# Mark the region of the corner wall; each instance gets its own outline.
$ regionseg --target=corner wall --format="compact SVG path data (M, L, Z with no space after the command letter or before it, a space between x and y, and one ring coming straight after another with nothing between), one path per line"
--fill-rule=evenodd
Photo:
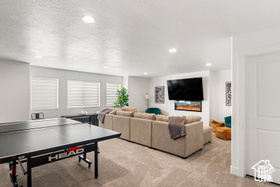
M0 59L0 81L1 79L0 86L0 123L16 121L25 121L29 119L29 64L27 63L9 60Z
M169 111L170 103L168 97L167 84L167 80L171 79L170 78L169 76L164 76L166 77L161 77L151 78L149 79L149 83L148 92L150 96L149 105L150 108L154 107L157 108L161 109L161 113L167 115L169 115L170 109ZM155 87L157 86L164 86L164 103L162 104L155 103Z
M224 122L224 118L228 116L231 116L231 106L226 106L226 82L231 82L231 70L224 70L222 71L210 71L210 79L209 83L210 89L210 118L217 121L222 122Z
M135 77L129 76L128 79L128 84L129 102L129 107L136 107L138 111L144 113L147 108L146 102L144 96L145 98L145 95L148 91L148 82L149 82L148 78L139 77Z

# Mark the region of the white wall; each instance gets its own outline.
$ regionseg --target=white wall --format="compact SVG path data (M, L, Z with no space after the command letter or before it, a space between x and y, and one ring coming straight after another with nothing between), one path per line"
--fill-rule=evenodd
M209 83L210 89L210 118L220 122L224 122L224 117L231 116L231 106L226 106L226 82L231 82L231 70L225 70L221 71L211 71L210 74L210 79Z
M146 112L144 111L148 108L147 107L145 99L145 95L148 91L148 78L139 77L135 77L129 76L128 79L128 84L129 102L129 106L131 107L135 107L137 108L139 112Z
M45 114L45 118L50 118L59 117L63 115L74 115L78 114L81 110L85 110L89 113L94 113L103 109L106 108L106 83L116 83L123 84L123 77L119 76L114 76L98 74L78 72L74 71L61 70L48 68L44 68L31 66L31 76L46 77L56 78L59 79L59 108L50 110L31 110L31 113L38 112L42 112ZM67 80L71 80L92 81L101 82L100 91L100 107L95 107L73 108L67 108Z
M255 55L267 54L280 51L280 26L264 29L248 33L233 37L233 48L232 71L233 100L232 105L232 136L231 169L231 173L241 176L245 176L246 164L246 137L247 139L246 130L246 67L246 58L250 56Z
M124 86L127 90L128 88L128 80L129 80L128 76L123 76L123 88Z
M151 108L153 107L161 109L161 113L167 115L169 115L170 110L169 112L170 103L168 99L167 82L167 80L171 79L168 77L170 76L164 76L166 77L162 77L150 78L149 81L149 87L148 92L150 96L150 102L149 107ZM162 104L155 103L155 87L157 86L164 86L164 103Z
M8 60L0 59L0 123L16 121L25 121L29 119L29 64L27 63Z
M175 116L181 116L186 115L184 116L193 115L197 115L201 116L203 121L204 121L204 125L209 125L210 114L209 109L209 88L208 84L209 76L209 71L201 71L203 72L198 72L179 74L175 74L163 77L151 78L149 81L149 93L151 96L151 107L156 107L161 109L161 113L168 115ZM174 101L169 101L168 97L167 84L167 80L178 79L190 78L194 78L195 77L203 77L203 83L204 99L202 103L202 112L197 112L185 111L175 110L174 107ZM164 86L165 88L165 103L163 104L156 104L154 100L155 91L154 90L156 86Z

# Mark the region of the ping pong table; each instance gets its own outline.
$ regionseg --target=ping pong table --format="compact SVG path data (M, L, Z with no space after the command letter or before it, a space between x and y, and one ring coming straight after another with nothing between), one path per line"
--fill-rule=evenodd
M53 119L36 120L21 122L4 123L0 124L0 164L9 163L11 172L10 175L11 180L14 186L18 186L16 170L17 166L20 166L24 174L27 175L27 183L28 187L32 187L32 173L31 169L35 167L75 156L78 156L79 163L82 160L87 162L89 169L92 163L86 157L86 153L94 151L94 156L95 178L98 178L98 142L116 137L120 137L121 133L88 124L65 118L57 118ZM27 171L21 164L26 161Z

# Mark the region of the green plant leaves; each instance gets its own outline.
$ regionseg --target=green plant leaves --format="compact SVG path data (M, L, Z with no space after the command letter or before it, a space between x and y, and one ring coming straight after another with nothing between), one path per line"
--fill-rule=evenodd
M115 106L113 107L116 107L121 108L125 106L129 106L128 102L129 98L129 95L127 93L127 89L123 87L121 89L117 91L118 98L116 102L114 102Z

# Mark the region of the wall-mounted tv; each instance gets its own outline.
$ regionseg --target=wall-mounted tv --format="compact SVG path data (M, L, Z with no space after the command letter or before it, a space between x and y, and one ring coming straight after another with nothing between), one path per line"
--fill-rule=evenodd
M179 100L196 101L203 100L203 88L202 77L198 78L181 79L175 80L169 80L167 81L168 89L169 100Z

